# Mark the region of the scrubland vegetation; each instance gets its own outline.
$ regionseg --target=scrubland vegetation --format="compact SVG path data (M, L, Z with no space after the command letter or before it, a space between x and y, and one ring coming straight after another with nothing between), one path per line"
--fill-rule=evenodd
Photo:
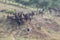
M59 13L60 9L60 0L0 0L0 40L60 40L60 11Z

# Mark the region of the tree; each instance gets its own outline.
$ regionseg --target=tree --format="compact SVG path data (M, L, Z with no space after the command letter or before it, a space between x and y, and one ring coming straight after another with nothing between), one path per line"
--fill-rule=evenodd
M40 3L39 6L41 8L47 9L49 5L49 2L45 1L44 1Z

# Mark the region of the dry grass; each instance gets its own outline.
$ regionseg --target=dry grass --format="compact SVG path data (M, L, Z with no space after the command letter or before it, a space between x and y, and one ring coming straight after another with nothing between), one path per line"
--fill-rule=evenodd
M42 38L39 38L38 40L60 40L60 31L59 32L54 31L54 29L53 30L49 30L49 29L45 28L46 26L44 26L45 23L44 22L46 21L43 18L51 19L56 22L58 25L60 25L60 18L55 18L53 16L50 16L49 14L48 15L46 14L43 16L43 18L41 18L40 16L38 16L36 18L38 22L41 22L44 25L41 27L41 30L38 30L36 26L34 26L35 29L34 30L40 33L40 34L39 36L41 36L41 37L44 36L46 34L48 37L47 38L44 38L42 39ZM20 10L24 8L20 8L12 5L4 4L3 3L0 3L0 10L2 10L2 9L6 9L6 10ZM15 39L12 34L8 36L7 37L8 33L7 34L2 33L2 35L1 35L1 33L0 33L0 36L6 36L3 38L0 37L0 40L12 40ZM6 25L6 23L4 22L3 23L0 23L0 31L6 31L5 27L6 28L6 26L8 26L8 25ZM23 36L16 38L16 40L29 40L30 39L30 40L37 40L36 38L33 39L33 38L23 38ZM2 19L6 19L7 14L6 13L0 12L0 18L2 18ZM31 34L33 37L37 36L37 33L35 32L33 30ZM34 23L34 24L37 23L35 20L32 20L32 24ZM28 10L35 10L36 9L30 8L30 7L26 7L29 8ZM30 25L31 28L32 26ZM55 25L52 26L51 28ZM2 0L0 0L1 2ZM38 20L37 18L39 18ZM50 31L48 32L48 30ZM15 4L15 3L12 3ZM16 5L17 5L17 2ZM59 29L59 28L57 27ZM49 32L51 32L49 33ZM25 26L25 25L24 25ZM48 27L49 28L49 27ZM4 34L4 35L3 34ZM32 35L33 34L33 35ZM41 36L42 35L42 36ZM31 37L31 36L30 37Z
M60 40L60 36L59 32L56 32L52 30L50 30L49 29L50 33L48 31L49 30L45 28L45 27L42 27L40 32L40 29L39 31L35 28L36 31L42 33L42 34L40 35L47 34L48 38L40 39L42 38L38 39L39 40ZM13 35L8 35L10 36L6 36L5 38L0 38L0 40L13 40L14 36L13 38ZM30 40L28 39L33 40L37 40L35 37L35 39L29 38L28 38L19 37L15 39L18 40ZM4 13L2 15L2 11L0 14L0 18L3 17L4 14L6 16L8 14ZM45 21L41 18L40 17L41 22L45 23L42 21ZM0 22L0 26L2 29L1 24L4 28L4 23L3 26ZM54 20L59 24L56 19ZM31 36L37 35L38 34L35 34ZM39 17L38 16L38 18L39 18ZM4 29L3 30L4 32ZM53 32L52 33L52 31L53 31ZM50 36L50 37L49 38L49 36Z

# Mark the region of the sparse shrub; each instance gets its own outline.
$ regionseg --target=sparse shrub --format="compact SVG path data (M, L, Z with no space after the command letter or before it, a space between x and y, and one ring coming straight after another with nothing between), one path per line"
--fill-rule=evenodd
M7 10L6 13L10 13L11 14L15 13L15 11L11 11Z
M2 9L4 10L0 10L0 12L1 12L9 13L12 14L16 12L12 10Z

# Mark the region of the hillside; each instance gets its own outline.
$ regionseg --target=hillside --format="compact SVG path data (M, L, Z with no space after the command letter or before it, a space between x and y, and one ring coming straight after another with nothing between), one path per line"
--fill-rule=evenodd
M60 18L58 17L56 17L49 14L51 13L47 12L44 12L43 18L40 13L39 15L37 11L37 15L35 15L33 16L31 21L29 25L29 20L28 22L24 21L25 23L23 25L19 26L17 24L16 25L14 21L13 23L12 21L13 25L9 23L11 22L8 20L7 21L7 16L9 13L13 13L12 14L17 11L23 11L24 15L26 13L28 13L32 11L36 11L37 9L30 7L26 6L26 8L24 5L12 2L11 3L7 2L9 3L3 3L5 2L1 0L0 3L0 40L60 40ZM29 28L30 29L29 33L26 28ZM20 6L21 5L23 6ZM2 10L2 11L1 12L1 10Z

